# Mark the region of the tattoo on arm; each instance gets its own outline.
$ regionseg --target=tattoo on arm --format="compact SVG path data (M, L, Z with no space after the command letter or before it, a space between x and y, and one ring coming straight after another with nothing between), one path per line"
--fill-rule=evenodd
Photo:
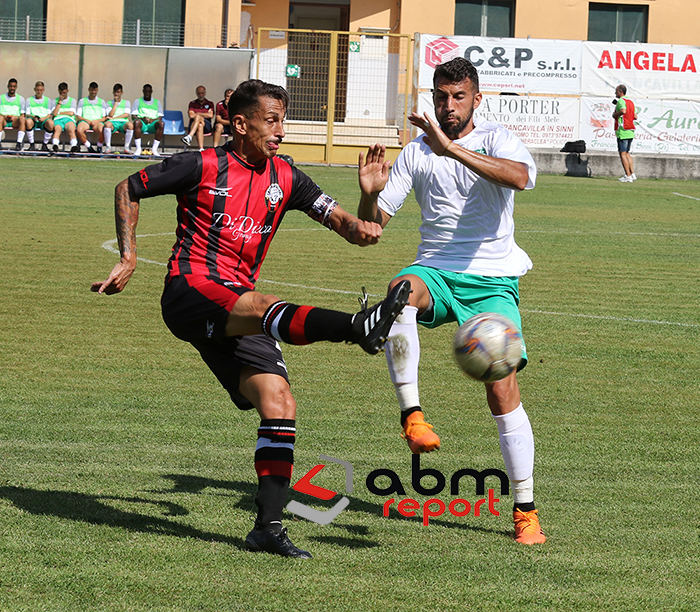
M132 199L127 180L125 180L116 187L115 194L115 216L116 230L121 257L136 255L135 231L138 219L139 209L139 202Z

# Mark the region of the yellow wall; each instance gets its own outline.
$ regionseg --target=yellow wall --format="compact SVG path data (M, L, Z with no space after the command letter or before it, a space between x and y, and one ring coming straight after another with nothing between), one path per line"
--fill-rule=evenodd
M413 35L415 32L437 34L447 36L454 34L455 0L401 0L401 22L397 33Z
M536 38L587 40L589 0L517 0L516 7L515 38L531 37ZM649 6L648 43L700 45L700 29L697 24L700 20L700 3L696 0L596 0L605 3Z
M384 28L396 33L411 34L418 32L434 34L452 35L454 31L455 0L350 0L350 30L357 31L361 27ZM123 0L47 0L47 40L92 43L119 43L121 38L121 24L123 16ZM589 0L516 0L515 37L587 40ZM700 45L700 0L596 0L600 2L649 6L649 20L648 43ZM221 39L222 0L189 0L186 4L186 46L215 46ZM266 27L283 29L288 27L289 0L255 0L256 6L241 6L241 0L229 0L229 43L240 39L241 10L251 15L253 28Z
M392 30L397 23L398 15L398 8L396 0L351 0L349 19L350 23L349 27L350 31L359 31L362 27Z
M116 44L121 43L121 26L123 18L123 0L98 1L90 0L49 0L47 4L47 41Z

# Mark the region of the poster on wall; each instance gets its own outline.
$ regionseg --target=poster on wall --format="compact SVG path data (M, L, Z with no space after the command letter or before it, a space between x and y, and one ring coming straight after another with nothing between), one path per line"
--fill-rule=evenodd
M632 148L632 152L647 153L683 154L700 155L700 102L678 100L642 99L635 102L638 119ZM590 150L617 151L614 120L612 118L613 106L610 98L590 97L581 97L580 138L586 141Z
M582 58L582 41L500 38L456 36L447 37L428 34L420 34L420 49L419 88L431 89L434 69L437 65L459 56L470 60L478 70L481 92L507 92L523 94L533 93L559 95L580 93L580 85Z
M516 96L484 95L481 104L475 111L475 116L483 119L500 123L520 138L528 148L561 148L566 142L579 139L579 98L532 97ZM419 102L419 113L427 112L434 119L432 98L430 92L421 92Z
M700 48L690 46L632 43L583 42L583 68L581 85L583 94L593 96L613 96L615 87L620 84L626 85L630 98L682 99L700 100L700 80L698 72L700 68Z

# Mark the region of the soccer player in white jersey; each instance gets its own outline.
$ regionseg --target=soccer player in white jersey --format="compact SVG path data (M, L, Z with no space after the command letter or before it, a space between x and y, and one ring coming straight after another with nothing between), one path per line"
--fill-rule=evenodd
M376 170L360 176L362 195L358 217L386 225L400 208L412 188L422 211L421 240L416 260L391 281L390 288L402 280L409 280L413 291L408 304L391 329L386 356L400 408L405 439L413 453L428 452L440 447L440 439L425 420L418 393L419 340L416 323L432 328L451 321L459 324L481 312L500 312L520 326L518 279L533 266L528 256L515 242L513 217L514 191L534 188L537 171L532 157L521 141L500 124L474 119L473 112L481 102L476 68L464 58L456 58L435 68L433 95L437 124L427 115L411 114L409 121L426 132L403 148L386 183L389 163L383 161L384 149L378 145L368 151L367 164ZM545 543L533 497L534 438L528 417L522 405L515 371L503 380L486 384L486 400L496 422L502 453L514 493L515 540L524 544ZM524 344L520 370L527 361Z

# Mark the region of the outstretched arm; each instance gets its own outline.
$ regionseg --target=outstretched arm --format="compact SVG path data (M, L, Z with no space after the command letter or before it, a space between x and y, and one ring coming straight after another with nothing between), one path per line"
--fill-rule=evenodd
M129 189L128 179L124 179L115 189L115 216L117 236L121 258L119 262L115 265L107 279L103 281L99 281L91 284L91 291L101 293L112 294L120 292L124 289L135 269L137 261L136 240L136 226L138 221L139 207L139 201L132 196Z
M528 185L528 167L523 163L506 159L493 157L467 150L456 144L446 135L435 121L426 114L422 116L414 112L408 119L413 125L423 130L426 134L423 140L435 154L452 158L458 161L483 178L499 186L521 191Z
M358 210L358 215L360 219L378 224L383 228L390 220L390 216L377 207L377 201L379 194L384 188L389 178L390 161L385 161L385 146L377 144L369 147L366 158L360 152L358 164L358 172L361 194Z
M379 240L382 233L382 227L376 223L361 220L356 217L339 206L336 206L331 215L329 220L331 229L351 243L360 246L366 246L376 244Z

